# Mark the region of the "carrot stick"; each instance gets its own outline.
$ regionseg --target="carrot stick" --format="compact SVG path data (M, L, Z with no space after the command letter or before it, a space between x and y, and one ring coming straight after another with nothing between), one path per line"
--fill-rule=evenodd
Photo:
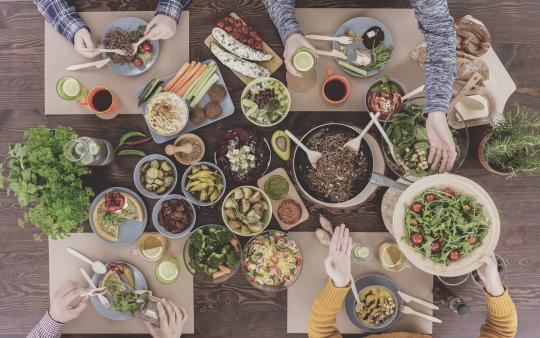
M190 79L191 79L197 70L199 67L200 69L201 63L196 62L198 63L195 63L193 67L192 67L184 74L170 91L174 92L178 92L181 87Z
M231 269L224 265L219 265L220 272L221 271L222 271L226 273L230 273L231 271Z
M188 66L181 76L178 79L169 89L168 91L170 92L174 92L174 90L175 86L184 81L186 77L196 65L197 64L196 61L192 61Z
M188 63L184 63L179 69L173 78L167 82L167 83L164 87L164 91L169 91L188 68L191 65Z
M190 86L197 80L207 67L207 65L205 64L201 64L201 65L192 77L192 78L185 83L180 89L177 93L179 95L183 97Z

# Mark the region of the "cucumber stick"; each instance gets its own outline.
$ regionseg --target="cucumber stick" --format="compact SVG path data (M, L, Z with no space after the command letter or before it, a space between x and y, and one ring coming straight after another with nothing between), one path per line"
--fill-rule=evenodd
M195 108L204 96L208 91L210 87L216 83L219 79L219 77L217 74L213 74L199 90L197 94L193 99L190 104L190 108Z
M197 92L197 88L198 89L203 86L206 81L214 74L217 68L217 66L215 62L211 62L208 67L199 77L189 88L186 93L184 98L187 100L191 99L191 98L196 96Z
M339 59L338 64L339 65L353 72L362 76L367 76L368 74L369 73L365 70L350 64L349 63Z

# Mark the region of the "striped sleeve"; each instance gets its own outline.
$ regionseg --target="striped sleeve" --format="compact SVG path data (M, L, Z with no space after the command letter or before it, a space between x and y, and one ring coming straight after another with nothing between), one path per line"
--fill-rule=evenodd
M69 6L67 0L33 0L38 9L48 23L49 23L54 27L56 31L62 35L72 43L76 32L83 28L88 28L88 27L82 18L75 12L75 8L73 6Z
M283 43L284 45L286 41L291 35L301 32L300 27L295 17L295 0L262 0L268 11L270 17L277 29Z
M174 19L178 23L181 13L182 9L188 4L190 0L160 0L158 6L156 10L156 14L161 14L166 15Z
M425 90L426 102L424 108L424 113L439 111L446 113L452 96L452 87L455 79L456 67L456 35L453 23L453 19L450 15L447 0L412 0L412 4L419 24L419 27L423 34L427 45L426 52L426 61L424 66L425 78Z
M40 321L27 336L27 338L57 338L61 337L64 324L57 322L50 317L48 310L47 312Z

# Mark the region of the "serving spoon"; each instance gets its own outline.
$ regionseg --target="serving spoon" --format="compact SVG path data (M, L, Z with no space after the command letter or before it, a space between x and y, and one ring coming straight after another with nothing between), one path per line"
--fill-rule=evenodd
M285 130L285 134L303 150L306 154L311 165L315 168L317 167L316 165L319 159L321 158L322 154L318 152L311 150L304 145L298 138L288 130Z
M67 249L66 247L67 252L85 262L91 265L93 271L98 274L103 274L107 272L107 268L106 268L105 264L100 261L93 261L79 252L72 248L68 247Z
M369 114L374 123L383 137L383 138L387 144L390 150L392 156L396 161L396 154L395 156L394 146L392 142L381 125L378 120L372 112L369 112Z
M345 143L343 147L348 147L350 148L357 153L359 152L361 142L363 138L367 133L371 127L374 123L374 120L371 120L362 131L359 136L356 137L350 140L346 143ZM374 115L376 119L380 116L380 112L378 112Z

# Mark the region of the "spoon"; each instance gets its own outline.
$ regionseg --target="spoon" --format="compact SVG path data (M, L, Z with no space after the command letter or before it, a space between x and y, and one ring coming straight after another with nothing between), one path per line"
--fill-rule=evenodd
M402 102L408 99L409 98L414 96L418 94L424 90L425 85L421 85L421 86L417 88L412 91L401 97Z
M136 43L131 44L132 48L132 50L131 55L137 54L136 53L140 44L144 42L146 40L146 36L142 36Z
M172 156L176 153L183 153L188 154L192 153L193 149L193 145L191 143L187 143L185 144L180 146L176 146L173 144L168 144L165 148L165 153L170 156Z
M374 122L379 131L383 137L383 138L387 144L390 150L390 152L395 161L396 159L395 153L394 149L394 146L392 142L389 138L388 136L381 125L380 124L378 120L372 112L369 112L369 114L371 118Z
M345 142L344 147L348 147L355 151L356 152L358 152L360 147L361 141L365 135L369 130L374 123L374 122L375 121L371 120L362 131L359 136L356 137L350 140L346 143ZM380 112L375 113L375 118L377 118L380 116Z
M353 293L354 297L356 301L357 306L360 306L362 303L360 301L359 297L358 292L354 278L351 273L350 275L351 289Z
M306 154L312 166L315 168L318 161L321 157L323 155L319 152L318 152L311 150L304 145L300 140L296 138L297 137L288 130L285 130L286 135L302 149Z
M326 36L322 35L308 34L309 35L305 35L305 38L312 40L331 41L335 41L341 44L348 45L353 43L353 39L351 37L347 36L341 36L337 37L333 36Z
M95 285L90 277L87 273L83 268L80 268L80 271L86 281L93 290L97 289L96 285ZM110 302L103 294L97 293L96 295L103 306L108 309L112 307Z
M315 51L317 55L320 55L333 57L344 60L347 60L348 58L345 54L337 50L334 49L331 51L317 50Z
M102 262L98 261L93 261L88 258L77 251L69 247L65 250L69 253L87 263L91 265L93 271L98 274L103 274L107 272L107 268L106 267Z

